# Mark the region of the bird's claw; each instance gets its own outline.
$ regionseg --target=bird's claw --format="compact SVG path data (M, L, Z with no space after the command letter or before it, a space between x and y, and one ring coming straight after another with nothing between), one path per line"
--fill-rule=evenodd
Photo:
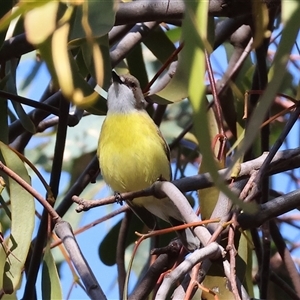
M124 200L119 192L115 192L115 195L114 193L116 203L121 204L119 205L123 205L123 202Z

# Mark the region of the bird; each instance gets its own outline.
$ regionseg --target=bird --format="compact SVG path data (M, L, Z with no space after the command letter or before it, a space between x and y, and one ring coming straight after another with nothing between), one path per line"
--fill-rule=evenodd
M114 192L120 193L138 191L149 187L158 180L161 179L171 181L170 151L168 146L159 129L154 122L145 109L146 102L138 80L130 74L118 75L113 71L112 74L112 82L108 90L107 97L107 105L108 109L106 117L102 125L99 140L97 152L101 173L104 180ZM125 201L132 210L151 231L157 228L157 217L168 222L173 226L179 225L185 223L178 209L169 198L158 199L153 196L135 198L131 201ZM188 228L177 232L181 240L184 247L191 252L200 247L200 241L193 233L192 229Z

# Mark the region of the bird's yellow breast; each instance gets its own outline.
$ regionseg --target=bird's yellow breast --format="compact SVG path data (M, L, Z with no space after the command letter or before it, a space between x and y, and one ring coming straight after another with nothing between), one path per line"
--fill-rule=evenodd
M126 114L108 114L101 130L98 150L101 172L105 181L114 191L123 192L135 191L149 187L161 176L167 180L170 180L170 166L165 147L165 142L159 133L158 129L146 112L141 111L138 111Z

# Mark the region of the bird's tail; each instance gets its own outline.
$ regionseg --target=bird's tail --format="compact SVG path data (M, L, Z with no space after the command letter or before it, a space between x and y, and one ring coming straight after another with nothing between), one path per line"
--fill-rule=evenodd
M186 229L175 231L182 242L183 246L190 252L192 252L199 248L200 248L200 241L195 235L192 229L193 228L186 228ZM183 223L175 219L171 218L169 221L173 227L174 226L182 225Z
M155 216L168 222L173 226L176 226L184 224L180 219L181 216L178 210L174 205L169 198L157 199L153 197L141 197L143 198L138 198L131 201L127 201L127 203L138 217L148 226L150 230L158 229ZM200 242L198 238L194 235L192 228L187 228L176 232L182 242L183 246L189 251L191 252L199 248L200 248Z

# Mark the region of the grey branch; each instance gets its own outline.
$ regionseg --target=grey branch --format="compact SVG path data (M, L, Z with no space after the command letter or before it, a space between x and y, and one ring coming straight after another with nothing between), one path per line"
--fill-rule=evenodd
M215 242L211 243L210 242L212 236L206 227L202 226L198 226L194 228L194 233L205 247L194 251L188 258L166 277L156 296L156 299L165 299L169 289L173 286L174 283L190 270L196 264L201 261L205 261L213 256L215 258L219 257L225 250ZM161 192L168 196L172 202L176 205L186 223L191 223L196 222L199 220L197 216L182 193L178 189L176 186L169 182L156 182L154 185L156 192ZM250 299L245 289L239 280L236 277L236 283L241 293L242 300ZM226 276L230 281L230 266L228 261L224 259L223 263L224 271ZM210 245L217 245L217 248L211 248L215 251L211 251ZM174 277L174 282L173 279L173 274L177 274ZM206 265L209 269L210 264ZM200 251L205 249L205 251Z
M292 169L300 167L300 148L297 148L288 150L279 151L274 157L268 168L267 175L271 175L275 174ZM186 192L201 189L207 188L213 186L213 182L211 177L208 172L204 174L197 175L184 178L173 181L173 182L181 191ZM245 162L240 165L240 171L237 178L235 178L236 181L245 179L245 178L250 176L252 172L259 169L268 155L268 151L257 158L250 161ZM228 182L232 180L230 172L230 169L223 169L219 171L219 176L223 177L224 181Z
M54 230L57 235L62 241L70 257L70 258L76 269L86 288L87 293L91 299L100 300L105 300L107 299L96 279L92 271L84 257L80 249L74 236L70 224L64 221L56 223Z
M276 154L268 168L266 175L271 175L300 167L300 148L280 151ZM174 180L172 183L183 192L193 191L210 187L214 185L211 177L209 173L202 174ZM233 178L237 181L244 180L250 177L252 173L260 168L268 154L267 151L259 157L250 161L240 164L240 171L237 178ZM73 196L72 200L78 204L76 212L86 211L94 207L115 203L115 197L113 196L102 199L91 201L82 199L77 196ZM128 200L139 197L153 195L153 191L151 187L146 190L121 194L121 196L124 200ZM218 172L219 176L223 178L226 183L232 181L231 175L229 169L223 169ZM157 198L163 198L163 195L156 195Z
M165 181L157 181L154 185L155 190L163 192L173 203L177 207L181 214L185 223L190 223L197 222L200 220L195 213L184 195L180 191L176 186L169 182ZM211 236L209 232L206 227L198 226L193 229L195 234L199 239L203 245L207 245L209 240Z
M238 222L240 226L244 229L253 228L258 227L265 222L277 216L287 212L300 206L300 191L299 189L279 197L278 197L266 203L260 205L257 213L251 215L243 213L238 216Z
M124 3L120 3L117 12L115 25L120 25L124 24L151 21L158 21L179 20L183 18L185 10L184 0L159 0L157 1L136 1ZM249 14L252 12L251 7L251 3L247 0L242 0L236 5L230 5L227 0L210 0L208 11L210 16L219 16L236 17L245 14Z
M203 248L196 250L189 256L178 266L171 272L165 276L163 282L160 287L156 295L156 299L166 299L167 296L170 289L175 285L178 280L182 279L185 275L187 273L198 263L205 260L216 256L220 256L222 253L221 247L215 242L210 244Z

